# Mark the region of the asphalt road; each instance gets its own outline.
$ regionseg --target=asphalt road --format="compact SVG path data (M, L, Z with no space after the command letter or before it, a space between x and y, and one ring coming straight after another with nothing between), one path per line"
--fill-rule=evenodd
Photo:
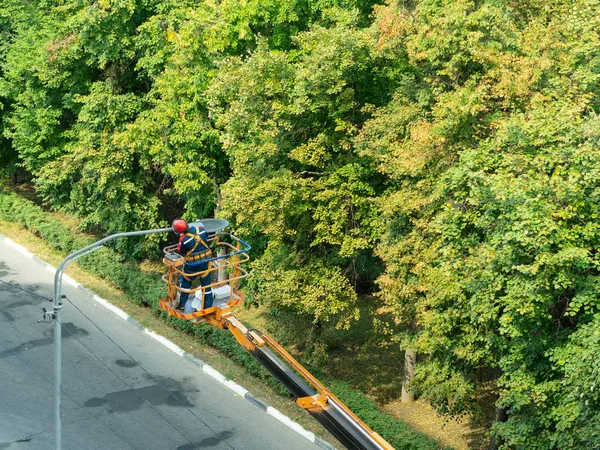
M138 329L94 302L92 298L65 283L62 291L68 298L63 309L62 332L63 353L62 414L63 449L174 449L181 450L210 448L216 450L271 449L302 450L319 448L277 421L262 410L208 376L189 361L171 352ZM0 450L53 449L53 325L36 322L42 318L42 306L51 309L51 303L44 299L52 296L53 275L40 264L9 247L0 235Z

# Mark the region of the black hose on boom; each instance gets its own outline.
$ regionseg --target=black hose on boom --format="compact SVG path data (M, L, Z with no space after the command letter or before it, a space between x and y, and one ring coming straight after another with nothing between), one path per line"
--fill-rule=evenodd
M306 409L308 412L345 446L350 450L383 450L382 446L333 399L329 399L323 407ZM318 393L289 367L269 348L265 346L258 347L254 350L249 350L253 357L257 359L269 372L291 392L295 399L313 396Z

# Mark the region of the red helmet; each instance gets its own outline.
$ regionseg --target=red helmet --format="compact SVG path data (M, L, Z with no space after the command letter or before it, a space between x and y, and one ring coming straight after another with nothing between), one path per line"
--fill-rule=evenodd
M177 233L183 233L188 230L188 225L186 221L182 219L177 219L173 221L172 226L173 230Z

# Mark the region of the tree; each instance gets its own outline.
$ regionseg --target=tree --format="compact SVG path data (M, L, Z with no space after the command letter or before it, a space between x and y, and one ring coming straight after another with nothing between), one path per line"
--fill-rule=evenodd
M357 292L378 270L370 249L377 236L377 210L374 200L381 187L363 158L355 152L351 141L367 114L362 110L367 101L380 102L386 98L385 77L379 73L370 52L373 43L370 30L357 28L358 14L332 10L326 13L333 24L329 27L315 26L293 38L296 48L289 52L270 50L264 39L249 58L232 58L221 65L218 76L211 88L212 109L217 125L222 128L221 141L231 161L233 174L223 187L223 213L233 221L238 232L258 244L264 252L254 263L250 288L251 298L274 308L287 308L311 318L316 325L336 317L339 325L356 314L355 304Z
M379 253L386 261L386 272L379 280L387 309L404 328L397 339L414 342L423 358L414 381L420 392L441 411L458 415L472 409L482 368L498 373L499 407L507 410L508 420L493 427L506 448L565 448L592 442L594 434L578 420L595 417L587 409L595 397L584 395L581 405L563 390L569 384L554 352L567 348L597 313L595 250L597 246L596 177L598 153L593 148L597 131L597 64L598 33L591 2L574 12L568 2L549 5L535 2L514 6L466 2L419 2L411 11L393 4L377 11L383 50L406 52L414 69L413 82L401 88L390 103L365 124L359 139L365 153L379 161L379 170L398 186L382 201L389 222Z

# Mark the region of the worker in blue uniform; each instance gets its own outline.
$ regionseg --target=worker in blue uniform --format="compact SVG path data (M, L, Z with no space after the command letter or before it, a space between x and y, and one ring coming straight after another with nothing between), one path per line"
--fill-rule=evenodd
M184 289L191 289L194 280L199 276L204 293L204 309L212 307L213 303L213 299L212 290L210 286L211 282L210 265L211 252L208 242L208 233L201 223L197 226L189 226L185 220L181 219L177 219L173 223L172 227L175 232L180 234L180 238L177 252L184 257L185 261L183 267L183 275L180 275L180 287ZM178 308L188 313L193 311L190 304L186 309L189 293L181 291L180 296L180 302ZM196 275L184 275L186 274L198 274Z

